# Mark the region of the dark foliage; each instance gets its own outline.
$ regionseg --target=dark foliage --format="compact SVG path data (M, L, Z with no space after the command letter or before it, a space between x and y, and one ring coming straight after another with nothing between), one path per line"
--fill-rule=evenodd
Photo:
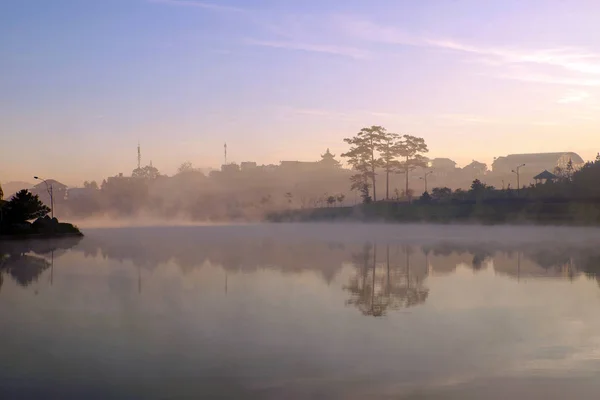
M41 217L45 216L50 212L50 208L45 205L40 201L39 197L24 189L18 192L7 202L3 208L3 219L10 224L21 223Z

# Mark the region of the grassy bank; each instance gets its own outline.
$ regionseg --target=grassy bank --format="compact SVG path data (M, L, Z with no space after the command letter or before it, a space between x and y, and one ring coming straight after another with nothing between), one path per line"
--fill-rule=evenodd
M270 214L266 218L271 222L348 221L413 223L418 222L443 223L523 224L568 225L600 225L600 201L562 201L558 200L549 202L533 201L526 199L514 199L509 201L470 201L426 204L418 202L413 203L381 202L359 205L352 207L339 207L289 210Z

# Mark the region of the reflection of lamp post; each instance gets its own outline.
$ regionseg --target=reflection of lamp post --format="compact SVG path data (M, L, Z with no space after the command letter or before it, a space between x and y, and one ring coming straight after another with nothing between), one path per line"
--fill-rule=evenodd
M516 170L512 170L511 172L515 173L517 176L517 191L519 195L520 193L520 171L519 171L521 167L525 166L525 164L522 164L518 166L517 165Z
M50 196L51 206L51 214L52 220L54 217L54 207L53 192L53 188L52 184L49 185L47 181L47 180L37 177L39 176L34 176L34 179L43 181L45 184L48 192Z
M427 171L426 173L425 171L424 177L419 178L419 179L424 180L425 191L426 193L428 189L427 180L427 176L433 173L433 171Z

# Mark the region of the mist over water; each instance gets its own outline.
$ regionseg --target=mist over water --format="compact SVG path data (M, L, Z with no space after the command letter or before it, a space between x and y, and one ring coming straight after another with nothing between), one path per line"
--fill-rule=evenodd
M0 361L0 398L60 398L66 396L93 398L237 397L252 398L409 398L504 399L509 392L517 398L563 398L570 392L580 399L592 399L600 388L595 377L600 368L596 349L600 339L600 287L596 276L600 271L599 229L569 228L338 224L253 224L243 225L114 228L88 229L84 238L45 242L2 243L0 302L2 357Z

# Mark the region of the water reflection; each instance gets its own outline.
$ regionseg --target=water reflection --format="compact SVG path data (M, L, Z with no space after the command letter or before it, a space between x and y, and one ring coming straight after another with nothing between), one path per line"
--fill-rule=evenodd
M390 256L390 244L385 245L385 258L384 263L378 263L378 255L377 246L367 242L361 252L353 255L353 261L356 271L345 288L352 296L346 303L357 307L363 315L376 316L385 315L388 310L394 310L411 307L423 303L427 298L429 290L422 285L427 273L427 268L411 268L411 255L414 251L411 246L397 246L394 253ZM404 266L400 261L404 254L405 258Z
M490 268L496 273L520 280L538 278L564 278L573 279L581 275L597 280L600 269L600 249L586 245L578 245L571 243L547 242L516 244L485 242L444 241L419 244L404 244L400 242L380 242L368 241L361 243L331 240L327 241L280 237L237 237L228 241L218 236L204 238L200 241L195 237L174 232L165 241L165 235L149 229L137 231L135 236L123 232L83 240L75 249L88 257L131 262L136 268L138 293L143 291L143 270L151 270L170 262L176 264L184 274L204 265L219 266L225 270L223 291L227 292L227 282L229 274L254 272L261 270L278 270L285 274L313 271L329 284L345 266L351 265L354 271L342 288L349 294L346 304L357 308L365 316L383 316L392 311L424 304L431 292L426 283L428 275L442 275L454 272L458 266L468 267L475 272ZM46 264L39 260L36 272L45 269Z
M349 240L344 234L328 236L284 234L236 234L239 228L154 229L90 231L79 243L43 242L43 248L20 243L0 244L0 261L4 286L0 295L0 342L4 344L0 365L0 398L341 398L495 398L506 398L503 388L521 384L521 398L562 398L542 395L536 389L549 387L524 378L593 377L600 369L600 318L597 312L600 251L594 244L560 241L497 242L473 239L412 240L411 231L386 238L367 235ZM581 396L582 386L569 381L559 386L577 398L596 398L600 383L591 378Z
M7 242L0 244L0 289L7 275L24 288L37 280L48 269L50 285L54 279L54 260L59 258L69 249L83 253L86 257L132 263L136 269L138 294L143 290L143 270L151 271L159 266L172 262L178 266L184 274L204 265L218 266L224 269L224 292L228 290L228 278L230 274L247 273L268 269L290 274L313 270L328 284L347 266L351 266L353 271L342 288L349 294L346 304L355 307L365 316L383 316L392 311L416 306L425 303L430 293L426 283L428 276L453 273L458 266L468 267L475 272L490 268L496 273L520 280L536 278L562 278L573 279L582 275L600 281L600 248L556 243L505 244L489 242L471 243L446 241L426 244L381 243L370 241L362 243L335 241L299 240L282 237L240 237L226 242L217 237L199 241L187 234L165 240L165 236L153 230L141 230L135 235L117 231L108 235L94 235L90 238L49 241Z
M8 275L20 286L25 287L37 281L44 271L50 269L50 284L53 285L54 260L55 256L60 257L67 250L75 246L80 240L80 238L66 238L68 239L36 241L14 241L0 242L0 290L4 282L4 275Z

